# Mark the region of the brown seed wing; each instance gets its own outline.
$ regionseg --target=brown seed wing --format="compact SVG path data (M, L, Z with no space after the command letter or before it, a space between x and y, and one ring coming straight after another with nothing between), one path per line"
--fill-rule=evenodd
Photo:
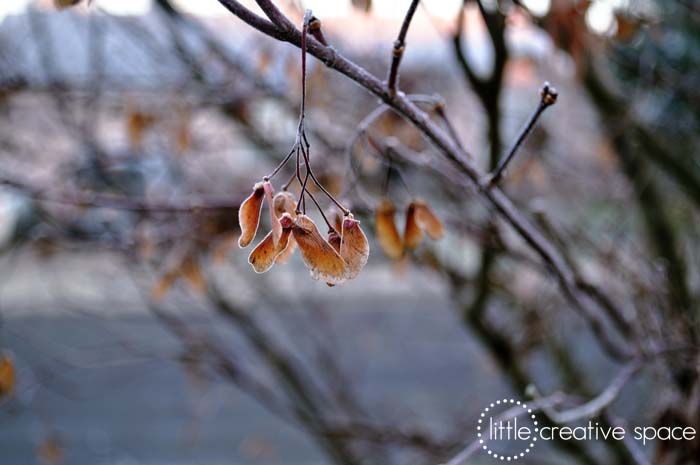
M293 236L296 241L301 253L303 259L308 268L313 279L321 280L333 284L339 284L345 281L346 266L344 261L328 242L322 237L315 224L308 216L304 215L298 216L292 229Z
M291 235L291 228L283 228L280 238L275 247L275 256L277 256L285 250L289 244L290 239L294 240Z
M341 236L335 231L330 231L328 237L328 241L331 246L340 254L341 242ZM342 227L342 222L341 224L341 229Z
M296 217L295 211L297 204L296 200L291 192L287 191L283 191L276 193L273 199L273 204L275 213L279 219L285 212L290 214L292 217Z
M415 208L416 221L421 228L426 231L429 237L434 240L441 239L444 235L444 228L442 223L429 206L424 201L415 201L416 209Z
M353 279L357 276L367 263L369 252L369 244L365 235L360 226L360 222L354 219L350 216L344 218L340 251L340 255L347 265L346 278Z
M269 270L273 266L276 253L276 248L274 242L273 233L269 232L265 237L253 250L248 257L248 261L252 266L256 273L263 273Z
M253 191L249 197L244 200L239 209L238 215L241 232L238 243L241 248L247 247L255 237L258 227L260 217L260 213L265 192L262 183L257 183L254 187Z
M274 189L272 185L268 180L264 184L264 189L268 204L270 213L270 219L272 228L273 240L274 244L278 243L282 233L282 227L278 215L275 214L274 204L273 199Z
M389 258L398 259L403 256L404 248L400 235L396 226L394 217L395 213L395 209L393 203L385 199L380 204L377 209L375 214L376 228L376 235L381 249Z
M404 234L404 246L406 249L413 250L419 245L422 239L422 231L416 220L416 205L412 202L409 206L406 215L406 220Z
M292 234L292 227L294 224L294 219L295 213L282 212L280 220L280 223L283 229L281 238L277 245L275 263L281 264L285 264L289 259L295 250L296 248L296 242Z
M297 244L293 236L290 236L284 249L277 255L275 259L275 263L282 265L288 262L289 258L290 259L297 247Z
M332 218L332 222L334 226L335 230L339 232L342 231L342 227L343 215L334 207L332 207L330 217Z

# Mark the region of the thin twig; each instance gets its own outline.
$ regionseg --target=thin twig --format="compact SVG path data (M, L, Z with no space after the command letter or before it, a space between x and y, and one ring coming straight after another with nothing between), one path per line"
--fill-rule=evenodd
M498 183L523 142L527 137L545 109L552 105L557 101L558 91L547 82L545 82L540 91L540 101L537 107L524 126L522 127L518 136L508 151L505 157L503 157L492 174L488 175L486 185L490 187Z
M460 149L465 150L461 142L454 126L448 117L445 111L445 103L441 98L440 101L435 105L434 109L439 118L442 120L448 133L455 143Z
M391 96L395 96L398 80L398 72L400 64L405 48L405 39L411 22L420 0L412 0L405 16L398 36L393 46L391 64L389 70L387 82L387 93Z
M582 419L589 419L596 418L605 409L617 399L622 390L632 378L643 366L640 360L636 360L624 366L603 391L597 396L583 404L565 411L558 412L552 408L544 409L545 413L554 423L561 424L569 424Z

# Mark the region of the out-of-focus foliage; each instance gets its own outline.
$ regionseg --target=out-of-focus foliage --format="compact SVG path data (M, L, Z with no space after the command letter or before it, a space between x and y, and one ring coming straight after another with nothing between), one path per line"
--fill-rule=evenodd
M658 136L673 144L678 154L693 160L695 169L700 168L700 156L697 149L700 136L700 30L700 3L691 0L669 2L661 1L653 2L645 8L629 8L618 13L618 30L623 34L610 42L610 63L613 71L620 81L620 85L630 96L646 123L658 131Z

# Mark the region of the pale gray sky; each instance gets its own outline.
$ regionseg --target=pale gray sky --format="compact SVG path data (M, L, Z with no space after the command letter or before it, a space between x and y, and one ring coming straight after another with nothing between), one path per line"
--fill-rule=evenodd
M325 17L345 15L351 10L350 0L303 0L304 5L313 10L317 15ZM95 0L96 4L105 9L116 14L138 14L149 10L151 0ZM223 14L225 11L216 0L175 0L181 7L196 14L209 15ZM403 15L408 5L411 0L373 0L373 14L385 17L393 17ZM424 4L435 16L453 17L463 0L425 0ZM7 14L21 12L31 0L1 0L0 5L0 18ZM525 0L527 4L536 11L546 11L549 6L550 0ZM44 3L50 4L50 0L45 0ZM253 3L245 0L242 3Z
M587 13L586 19L589 26L596 32L603 33L610 30L615 21L613 13L614 8L622 6L629 0L596 0ZM147 12L150 8L151 0L93 0L98 6L114 14L139 14ZM350 0L302 0L305 6L312 9L319 17L345 16L351 9ZM228 14L216 0L173 0L184 9L194 14L210 16ZM390 18L402 16L411 0L373 0L373 15ZM424 5L435 17L453 18L463 0L424 0ZM0 22L7 14L20 13L32 0L1 0L0 5ZM534 13L543 14L549 9L550 0L522 0ZM39 3L50 5L51 0L39 0ZM243 3L253 3L249 0L243 0Z

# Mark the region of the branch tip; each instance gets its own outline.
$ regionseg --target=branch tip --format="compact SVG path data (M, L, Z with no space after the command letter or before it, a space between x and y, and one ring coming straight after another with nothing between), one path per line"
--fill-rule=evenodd
M543 105L548 106L554 105L556 103L558 96L558 92L555 87L551 86L549 82L545 82L540 90L541 102Z

